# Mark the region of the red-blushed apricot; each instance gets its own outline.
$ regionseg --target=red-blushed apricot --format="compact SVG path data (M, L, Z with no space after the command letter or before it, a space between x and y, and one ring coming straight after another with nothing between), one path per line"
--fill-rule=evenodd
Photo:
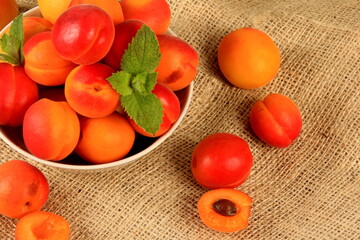
M124 16L124 20L135 19L141 20L148 26L157 34L162 34L166 32L170 24L171 18L171 10L169 5L166 0L121 0L120 3L121 4Z
M233 134L221 132L222 133L215 133L207 136L200 141L195 147L192 154L191 169L194 179L202 186L209 189L228 188L234 188L239 186L244 183L250 174L253 162L252 154L248 144L245 140L238 136Z
M46 31L37 34L31 37L24 45L24 56L25 62L24 67L25 71L29 77L39 84L47 86L56 86L64 84L67 76L77 65L70 61L66 60L59 55L56 50L51 39L52 31Z
M253 89L261 87L267 84L277 75L280 65L280 53L276 45L270 37L265 33L257 29L245 27L233 31L226 35L221 41L218 48L218 63L221 71L227 80L235 86L244 89Z
M99 7L109 14L109 15L112 19L115 25L120 23L124 21L124 19L123 12L118 0L105 0L107 1L101 0L71 0L69 7L70 7L81 4L91 4Z
M197 73L197 69L199 62L199 57L196 50L189 44L181 39L177 37L170 35L162 34L157 36L160 46L161 58L160 63L155 71L158 72L158 76L157 81L168 86L168 87L174 91L180 90L188 86L195 78Z
M24 142L29 151L36 157L47 160L58 161L63 159L73 152L78 142L80 134L80 125L78 117L74 110L65 102L59 102L50 100L46 98L43 98L31 105L25 114L23 125L23 134Z
M250 113L250 120L251 126L256 135L263 141L268 144L275 147L282 148L289 146L300 134L302 126L302 119L300 111L297 106L289 97L279 94L274 93L268 95L261 101L257 101L253 106Z
M122 57L129 44L136 35L138 31L142 26L144 24L142 21L134 19L130 19L123 22L115 26L115 37L112 46L107 54L104 59L104 62L108 65L116 70L120 70L121 63Z
M103 118L88 118L82 117L80 118L81 126L81 137L75 151L77 154L85 160L92 163L97 164L107 163L122 159L124 157L130 152L135 140L135 132L125 117L115 112Z
M101 60L107 53L111 47L115 36L115 29L112 18L102 9L94 5L86 4L80 4L67 9L58 19L54 25L52 32L52 41L59 55L68 60L78 64L92 64Z
M81 65L74 69L68 76L65 83L65 97L72 108L78 113L84 116L93 118L104 117L114 112L118 105L120 95L113 89L111 85L106 79L112 75L115 71L110 67L104 64L98 63L90 65Z
M70 237L70 226L67 220L63 217L57 214L51 212L41 211L34 211L24 216L20 219L16 225L15 230L15 240L68 240Z
M55 23L57 19L64 11L68 9L69 5L71 0L60 0L62 1L56 0L37 0L38 5L41 13L43 17L49 21L53 24Z
M128 116L129 121L132 126L136 132L144 136L151 137L158 137L162 135L168 131L171 127L174 122L176 122L179 117L180 113L180 102L177 96L170 88L163 84L157 83L152 91L157 97L160 101L162 105L163 109L163 115L162 122L159 129L155 134L151 134L147 132L141 127L132 119Z
M18 126L22 125L24 116L26 111L32 104L38 100L38 87L36 83L31 79L27 76L22 66L14 66L10 64L6 63L0 63L0 125L14 126Z
M0 0L0 23L0 30L2 29L16 17L19 13L19 9L16 1L14 0Z
M49 193L49 187L47 179L39 169L27 162L20 160L10 160L0 165L0 214L12 218L18 219L30 212L40 210L47 201Z
M248 220L250 215L252 200L247 194L238 190L230 188L221 188L213 190L207 192L201 196L198 202L198 211L200 218L205 225L210 228L217 231L229 233L239 231L245 229L248 225Z

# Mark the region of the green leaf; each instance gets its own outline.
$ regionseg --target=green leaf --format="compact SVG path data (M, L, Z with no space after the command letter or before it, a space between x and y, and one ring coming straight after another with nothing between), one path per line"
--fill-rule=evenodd
M133 39L129 45L122 58L121 67L122 70L135 75L145 72L154 72L158 65L161 57L160 48L156 35L149 27L144 24Z
M5 33L1 38L0 41L0 46L3 52L4 53L0 55L0 59L15 65L20 65L23 63L24 59L23 48L24 42L23 19L23 13L20 13L13 21L10 27L9 35Z
M115 90L121 95L124 96L129 95L133 93L133 90L131 86L132 76L132 75L124 71L121 71L114 73L108 78L107 79Z
M163 109L160 101L154 93L143 94L137 91L134 91L133 94L124 96L121 97L121 102L124 109L127 113L133 120L147 132L151 134L155 134L160 128L162 121L163 113Z
M144 94L151 92L156 84L157 74L156 72L150 73L144 73L137 74L132 81L132 87L138 91Z

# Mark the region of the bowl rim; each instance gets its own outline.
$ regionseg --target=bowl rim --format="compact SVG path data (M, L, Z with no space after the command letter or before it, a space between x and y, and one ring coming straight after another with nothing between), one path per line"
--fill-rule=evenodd
M182 89L186 91L187 98L182 107L181 112L177 120L166 133L157 138L151 145L147 147L143 150L133 155L112 162L100 164L86 165L73 165L65 163L62 163L55 161L41 159L37 157L26 151L14 143L5 135L3 130L3 126L0 126L0 138L14 150L28 158L41 163L48 166L70 170L102 170L117 167L123 166L143 157L156 148L168 138L176 129L182 121L186 114L190 105L193 92L193 85L194 85L193 81L184 89ZM30 9L24 13L24 17L42 16L40 10L38 6ZM12 21L4 27L0 32L0 34L9 26L11 25ZM170 34L176 36L176 35L169 27L168 32Z

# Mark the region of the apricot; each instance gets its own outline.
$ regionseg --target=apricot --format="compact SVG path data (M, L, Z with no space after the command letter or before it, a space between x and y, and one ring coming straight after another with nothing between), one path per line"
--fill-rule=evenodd
M180 113L180 102L177 96L170 88L163 84L157 83L152 91L157 97L160 101L162 105L163 109L163 115L162 122L159 129L155 134L151 134L147 132L141 127L132 119L128 116L130 123L136 132L144 136L151 137L159 137L165 133L171 128L172 124L176 122L179 117Z
M46 240L68 240L70 237L70 226L67 220L61 216L51 212L39 211L35 211L26 215L20 219L16 225L15 230L15 240L37 240L41 239Z
M122 57L125 51L128 47L132 40L136 35L138 31L142 26L144 24L142 21L134 19L130 19L123 22L115 26L115 35L113 43L109 51L105 57L104 60L105 63L110 66L116 70L120 70L121 65Z
M24 68L28 76L36 82L43 85L50 86L56 86L64 84L67 76L73 68L75 68L77 65L70 61L66 60L59 55L56 50L51 39L51 31L46 31L37 34L33 36L25 43L24 48L24 57L25 61Z
M16 17L19 13L19 9L16 1L14 0L0 0L0 23L0 30L2 29Z
M218 48L218 63L221 71L227 80L235 86L244 89L253 89L261 87L269 83L276 76L280 66L280 53L276 45L270 37L265 33L259 30L249 27L245 27L233 31L226 35L221 41Z
M111 47L115 36L115 30L113 21L109 15L102 9L94 5L86 4L80 4L67 9L58 19L54 25L52 32L52 41L59 55L68 60L78 64L92 64L101 60L107 53Z
M0 214L12 218L18 219L30 212L40 210L48 199L49 189L48 181L44 175L39 169L25 161L19 160L10 160L0 165Z
M198 211L200 218L205 225L210 228L217 231L229 233L239 231L245 229L248 225L248 220L250 216L250 212L251 208L252 200L247 194L238 190L230 188L221 188L213 190L207 192L201 196L198 202Z
M46 98L43 98L31 105L25 114L23 125L23 134L24 142L29 151L36 157L47 160L58 161L63 159L73 152L78 142L80 134L80 125L78 117L74 110L65 102L59 102L50 100Z
M112 87L112 86L106 79L112 75L115 71L110 67L104 64L98 63L90 65L81 65L71 71L66 80L65 85L65 97L72 108L78 113L84 116L93 118L104 117L115 111L119 103L119 94Z
M10 64L6 63L0 63L0 114L0 125L14 126L21 126L23 122L24 115L27 110L32 104L38 100L38 87L36 83L31 79L27 76L22 66L14 66Z
M60 15L66 10L67 10L71 1L72 0L60 0L62 1L54 0L37 0L38 5L41 13L44 18L48 20L53 24L54 24Z
M197 69L199 62L199 57L197 52L191 45L179 38L171 35L161 34L157 36L160 46L161 58L160 63L155 71L158 72L158 76L157 81L168 86L168 87L174 91L180 90L188 86L195 78L197 73Z
M141 20L148 26L157 34L162 34L166 32L170 24L171 18L171 10L169 5L166 0L121 0L120 2L123 12L124 16L124 20L135 19Z
M135 132L125 117L115 112L103 118L88 118L82 117L80 121L81 123L81 137L75 151L80 157L89 162L96 164L108 163L121 159L129 153L135 141Z
M261 101L257 101L253 106L250 113L250 120L251 126L254 132L261 140L270 145L275 147L282 148L289 146L300 134L302 126L302 119L300 111L297 106L289 97L279 94L274 93L268 95Z
M105 0L107 1L101 0L71 0L69 7L70 7L81 4L91 4L99 7L109 14L109 15L112 19L115 25L120 23L124 21L124 19L123 12L118 0Z
M46 19L45 19L41 17L24 17L23 20L24 41L25 44L29 38L38 33L46 31L51 31L53 25ZM10 30L10 26L8 26L0 36L0 37L5 33L9 34Z

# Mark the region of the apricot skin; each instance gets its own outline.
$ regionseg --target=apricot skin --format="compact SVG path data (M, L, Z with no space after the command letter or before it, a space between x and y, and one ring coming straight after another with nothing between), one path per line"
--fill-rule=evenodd
M85 160L92 163L97 164L107 163L122 159L125 156L130 152L135 140L135 132L125 117L115 112L103 118L87 118L83 117L80 119L81 125L81 137L77 146L75 152Z
M32 104L38 100L38 87L36 83L26 75L23 67L19 66L14 66L10 64L6 63L0 63L0 97L1 95L0 104L0 125L14 126L21 126L23 122L24 115L27 110Z
M0 165L0 214L12 218L18 219L30 212L40 210L48 199L49 191L49 186L46 178L39 169L24 161L20 160L10 160Z
M141 20L148 26L157 34L162 34L166 32L170 24L171 16L171 12L170 7L166 0L122 0L120 2L124 15L124 20L135 19Z
M106 80L114 71L112 68L104 64L98 63L90 65L81 65L75 68L68 76L65 83L65 97L72 108L78 113L84 116L93 118L104 117L114 112L118 105L120 96L112 87L110 83Z
M57 52L55 48L51 39L52 31L47 31L36 34L29 39L24 46L24 57L25 61L24 68L28 76L36 82L42 85L49 86L56 86L64 84L67 76L73 68L75 68L77 65L70 61L63 59Z
M52 32L52 40L59 55L64 58L77 64L93 64L103 59L109 50L114 40L115 32L113 21L109 15L102 9L94 5L86 4L80 4L67 9L58 19L54 25Z
M265 97L263 101L257 101L253 106L250 113L250 120L251 126L256 135L263 141L268 144L275 147L282 148L289 146L300 134L302 126L302 119L301 114L296 104L289 98L283 95L273 93Z
M158 76L157 81L168 86L168 87L174 91L180 90L188 86L195 78L197 73L197 69L199 62L199 57L196 50L190 45L186 42L177 37L170 35L165 34L157 35L160 47L161 57L160 63L155 71L158 72Z
M19 14L19 11L17 3L15 0L0 0L1 7L0 8L0 29L2 29L10 22Z
M78 117L74 110L65 102L58 102L43 98L34 103L27 111L24 118L23 129L23 135L25 144L29 151L35 156L42 159L56 161L62 160L70 154L75 148L78 142L80 134L80 125Z
M280 53L277 47L271 38L265 33L257 29L247 27L235 30L226 35L221 41L218 48L218 63L221 71L227 80L235 86L244 89L253 89L261 87L269 83L277 74L280 64Z

